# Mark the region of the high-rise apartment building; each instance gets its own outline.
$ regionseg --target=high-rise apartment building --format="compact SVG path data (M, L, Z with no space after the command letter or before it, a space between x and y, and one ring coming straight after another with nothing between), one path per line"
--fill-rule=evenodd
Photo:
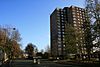
M77 37L76 38L78 42L75 44L77 47L77 53L80 54L84 54L82 53L86 54L86 48L84 48L85 44L84 36L85 36L84 30L83 28L84 24L88 24L90 23L86 23L87 18L85 14L85 10L84 9L79 7L72 6L70 7L64 7L63 9L61 8L56 8L50 16L50 31L51 35L50 33L51 39L50 37L51 41L51 55L54 57L62 57L66 55L66 53L65 46L66 48L65 38L66 34L64 33L67 33L65 29L66 29L66 26L70 24L70 25L74 27L75 31L75 33L77 36L76 32L77 33L80 35Z
M63 42L64 32L65 25L63 16L64 14L63 13L63 9L59 8L56 8L52 14L51 13L50 19L50 23L51 37L51 55L55 57L60 56L61 56L65 53L63 52L64 48L62 48L66 46L65 45Z

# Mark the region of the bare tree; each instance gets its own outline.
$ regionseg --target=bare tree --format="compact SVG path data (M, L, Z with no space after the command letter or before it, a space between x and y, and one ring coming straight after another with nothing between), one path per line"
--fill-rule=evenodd
M17 30L14 28L6 26L2 26L1 28L0 26L0 47L1 45L4 49L4 50L7 54L9 58L11 58L16 55L12 54L17 52L14 52L16 46L17 49L15 50L18 51L17 54L19 52L20 48L19 41L21 40L20 35L18 31L19 30Z
M86 10L89 17L90 18L88 22L89 22L93 25L91 25L91 29L92 33L91 31L92 35L93 48L95 48L95 47L100 49L100 0L86 0ZM100 54L99 52L99 56L100 58ZM92 51L94 51L93 49ZM99 49L99 51L100 51L100 50Z

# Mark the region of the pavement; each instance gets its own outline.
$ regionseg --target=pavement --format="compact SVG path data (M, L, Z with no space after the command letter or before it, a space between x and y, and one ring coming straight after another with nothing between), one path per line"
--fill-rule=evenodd
M100 62L88 62L90 61L85 62L75 61L61 60L57 61L56 62L56 63L61 64L70 65L82 67L100 67Z
M14 60L10 63L6 63L1 67L99 67L100 65L84 64L76 63L78 64L72 63L56 63L59 61L52 61L41 59L41 61L40 59L38 63L34 63L34 61L32 60Z
M40 61L39 65L38 63L34 63L34 61L32 60L14 60L9 64L5 64L1 67L80 67L78 66L69 65L54 63L56 62L45 60L40 60Z

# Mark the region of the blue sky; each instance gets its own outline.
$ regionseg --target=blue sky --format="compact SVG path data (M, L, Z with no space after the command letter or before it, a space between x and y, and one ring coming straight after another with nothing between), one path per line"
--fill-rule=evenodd
M21 43L23 47L21 48L25 49L24 48L28 43L32 43L36 45L37 46L39 50L44 49L45 49L47 45L50 45L50 15L56 7L62 7L60 8L67 7L73 5L80 7L84 7L84 0L0 0L0 25L8 25L14 27L16 27L19 31L21 35L22 39Z

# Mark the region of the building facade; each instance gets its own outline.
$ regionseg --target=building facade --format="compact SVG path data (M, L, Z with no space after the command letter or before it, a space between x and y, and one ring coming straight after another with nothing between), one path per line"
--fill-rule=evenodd
M56 8L52 14L51 13L50 20L50 24L51 38L51 55L55 57L60 56L64 55L63 54L63 46L66 46L63 44L63 40L64 34L63 36L64 32L64 26L65 26L63 18L63 9L59 8ZM61 19L62 19L62 20L61 21Z
M77 50L77 54L86 54L86 48L84 48L85 44L85 37L84 39L85 33L84 34L85 27L83 28L84 25L88 24L90 24L86 22L87 18L85 14L85 10L82 8L74 6L70 6L72 7L64 7L63 9L61 8L56 8L50 16L50 33L51 39L50 37L51 41L51 56L56 57L64 57L66 54L66 45L69 45L65 43L65 36L67 35L66 32L67 34L66 29L68 25L70 25L74 27L75 31L76 39L77 41L75 45L76 45Z

